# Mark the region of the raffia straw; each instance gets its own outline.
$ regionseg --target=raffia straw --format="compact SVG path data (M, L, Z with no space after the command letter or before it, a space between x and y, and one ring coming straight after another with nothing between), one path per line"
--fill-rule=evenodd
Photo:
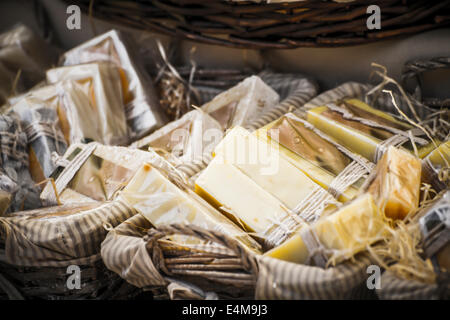
M410 100L400 84L396 81L388 76L387 75L387 71L386 67L383 66L376 63L372 63L371 66L380 68L384 71L382 72L376 70L372 72L378 75L383 79L381 83L368 92L367 95L369 95L373 93L374 92L380 92L378 91L380 88L384 88L385 85L389 83L393 83L397 87L407 103L408 106L410 110L414 116L417 122L421 121L420 117L417 114Z
M386 93L387 93L391 96L392 102L394 106L401 115L411 124L416 127L417 127L423 131L433 144L437 151L444 161L446 165L446 167L449 167L449 163L439 149L437 144L435 141L426 129L418 123L417 123L409 118L398 106L391 90L381 90Z
M19 80L21 76L22 71L20 68L17 73L13 82L12 89L11 88L12 94L13 96L17 94L17 88Z
M91 27L92 33L93 31L94 36L97 36L97 32L94 19L93 16L93 11L94 1L96 0L91 0L89 4L88 13L89 20Z
M427 283L434 283L437 278L430 260L423 260L420 254L422 250L419 245L421 237L419 226L416 222L408 225L402 221L397 221L395 229L386 224L385 230L390 234L383 243L373 247L367 245L367 249L369 253L381 267L404 279L418 280Z

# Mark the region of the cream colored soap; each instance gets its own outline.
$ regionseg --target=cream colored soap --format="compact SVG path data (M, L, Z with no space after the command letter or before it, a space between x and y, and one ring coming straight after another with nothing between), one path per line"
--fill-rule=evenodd
M287 215L287 209L281 202L238 169L226 161L223 157L217 155L208 166L196 180L195 184L196 192L218 208L224 207L226 211L235 217L240 222L244 224L247 230L260 234L273 225L274 220L279 221Z
M315 231L322 245L327 249L340 250L339 258L334 262L339 262L353 256L364 249L366 245L374 242L383 236L385 223L378 207L377 207L371 194L364 194L346 205L333 214L317 221L312 227ZM299 232L299 231L281 245L267 252L265 255L275 258L283 260L302 264L306 262L309 256L308 250Z
M219 231L238 240L248 248L254 252L259 253L259 246L250 236L205 202L193 192L189 190L182 190L176 186L171 182L156 169L148 164L144 164L121 193L120 197L132 206L152 223L155 227L172 224L190 224L198 226L208 230L214 230Z
M236 167L265 190L274 196L290 209L293 209L316 188L321 188L300 170L279 154L279 149L259 139L248 131L241 127L234 127L226 136L219 145L215 148L215 154L222 156L226 162L231 164Z

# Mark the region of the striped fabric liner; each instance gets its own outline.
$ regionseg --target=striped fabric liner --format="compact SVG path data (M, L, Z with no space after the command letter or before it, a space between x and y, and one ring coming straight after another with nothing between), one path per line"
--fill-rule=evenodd
M317 267L296 264L282 261L264 256L258 259L259 265L259 273L256 288L256 299L292 299L296 300L303 299L307 300L326 299L349 299L351 291L366 281L368 275L366 271L371 262L369 258L365 255L359 255L354 262L349 261L330 268L324 269Z
M151 224L141 215L137 214L111 231L101 245L101 254L106 267L112 271L118 274L129 283L139 288L148 287L164 287L168 285L168 281L163 278L153 263L148 253L146 246L146 242L143 237L146 233L145 230L151 228Z
M430 284L422 283L418 281L401 279L390 272L386 270L383 274L381 278L381 288L376 291L377 295L380 299L387 300L434 300L439 299L438 286L435 284ZM447 289L450 291L450 288Z
M136 214L134 210L122 201L105 203L95 208L77 212L69 215L53 216L44 214L48 208L30 211L34 214L20 213L16 216L0 218L0 237L5 246L4 254L0 254L0 261L16 266L45 267L59 267L73 264L80 265L90 264L100 259L100 246L108 232L107 227L114 227Z

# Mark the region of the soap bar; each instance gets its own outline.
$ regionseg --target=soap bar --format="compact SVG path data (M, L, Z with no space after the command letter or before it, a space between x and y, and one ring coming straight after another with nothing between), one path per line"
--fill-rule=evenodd
M418 210L419 201L421 178L421 160L407 152L391 146L377 164L375 177L368 188L368 192L372 194L377 204L388 218L394 219L403 219L409 214L413 214Z
M261 234L272 227L275 221L280 221L287 216L287 209L281 202L234 166L226 161L222 156L216 155L208 166L195 181L195 189L197 193L217 208L225 207L225 213L229 213L232 219L240 223L249 231Z
M109 201L114 199L118 191L123 189L143 163L152 157L148 152L124 147L112 146L105 146L97 143L87 144L76 144L71 146L64 156L62 161L67 162L66 167L53 175L57 189L60 203L71 203L101 201ZM52 183L47 183L40 197L48 204L54 204L55 192ZM87 152L89 147L92 152L83 156L83 152Z
M268 131L268 135L283 146L302 157L310 161L317 166L326 170L336 176L350 164L352 160L348 156L344 154L335 146L321 137L311 129L307 128L300 120L293 117L283 116Z
M19 116L20 122L27 137L29 160L29 167L33 180L37 183L41 182L50 176L55 168L52 159L52 153L55 152L61 156L66 151L67 145L65 139L59 125L59 120L56 110L54 109L44 101L36 97L30 96L25 96L16 103L12 108L12 112Z
M177 157L181 162L185 163L195 161L202 157L204 153L211 153L216 145L219 143L223 136L223 131L221 125L213 118L201 110L194 110L187 113L181 118L170 123L146 137L139 140L130 145L131 148L136 148L146 150L150 147L163 150Z
M311 227L317 235L322 246L326 249L332 250L334 255L327 258L334 258L334 263L338 263L353 256L359 252L363 251L367 245L379 240L384 234L384 230L385 223L378 207L377 207L371 194L366 193L353 200L334 213L317 221ZM309 226L302 226L299 231L281 245L269 251L264 255L291 262L303 264L307 262L309 255L308 248L300 233L302 228L306 228Z
M102 143L110 145L123 144L128 141L128 134L124 106L124 93L121 83L119 70L115 65L105 62L95 63L55 68L47 71L47 81L52 84L61 81L70 80L75 81L82 85L90 92L91 99L91 104L96 111L89 114L100 126L100 131L102 138Z
M363 118L377 124L377 126L393 128L394 132L405 132L413 128L410 125L402 122L378 110L372 108L360 101L352 99L340 102L338 106L353 118L347 118L340 112L331 109L327 106L322 106L308 110L307 115L307 120L317 128L328 135L334 138L336 142L346 147L350 150L361 155L371 161L376 161L376 151L378 146L384 141L394 136L394 133L384 128L369 126L366 122L365 124L354 118ZM432 145L424 141L423 145L417 145L419 156L422 158L428 154L432 149ZM413 147L408 139L403 146L411 152L413 152Z
M225 137L220 143L215 150L215 154L224 158L227 164L231 164L237 168L262 188L274 196L279 200L288 208L292 210L314 190L321 187L314 182L300 170L279 154L279 149L259 139L248 131L241 127L234 127Z
M436 192L443 190L450 187L450 141L446 141L448 142L443 143L434 150L427 156L422 160L422 182L429 184L433 187Z
M120 72L120 79L124 92L123 96L125 104L126 116L129 128L131 139L135 140L163 126L167 121L166 117L160 107L159 100L151 80L149 76L144 72L143 62L139 60L136 55L138 43L134 42L132 37L127 36L124 32L116 30L111 30L88 41L64 53L61 59L61 64L66 66L103 61L109 62L117 66Z
M279 150L279 155L300 170L312 180L323 188L328 189L336 176L329 171L306 159L276 141L279 139L272 139L273 133L269 134L269 130L278 122L278 120L268 125L253 132L252 135L256 136L259 139ZM345 202L355 197L358 193L358 184L349 187L340 195L339 200Z
M198 226L208 230L214 230L219 231L238 240L248 248L256 253L259 253L259 245L247 234L236 226L220 213L210 206L194 193L188 189L182 190L176 186L150 164L145 163L134 176L127 186L121 193L120 197L128 203L151 222L156 227L171 224L190 224Z
M276 106L279 101L279 95L270 87L266 84L257 76L252 76L245 79L237 85L218 95L211 101L203 105L202 108L205 112L209 113L213 118L217 119L224 129L239 125L244 126L254 119L259 115L261 115Z
M58 116L59 126L68 145L75 143L96 141L104 144L101 128L101 115L95 104L95 100L90 87L89 83L82 83L75 81L67 80L50 85L37 88L24 95L29 98L38 99L45 102L47 106L55 110Z

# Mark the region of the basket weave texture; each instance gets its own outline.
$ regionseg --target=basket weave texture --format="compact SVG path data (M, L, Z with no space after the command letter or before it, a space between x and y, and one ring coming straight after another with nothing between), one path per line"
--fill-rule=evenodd
M367 9L375 1L367 0L357 0L345 3L312 0L283 3L256 3L252 1L194 0L149 0L131 1L81 0L77 1L84 11L102 20L113 21L124 26L161 33L177 37L205 43L233 47L260 49L266 48L327 47L362 44L420 32L449 24L450 1L402 0L381 0L376 2L381 14L381 29L368 30L367 21L372 12Z

